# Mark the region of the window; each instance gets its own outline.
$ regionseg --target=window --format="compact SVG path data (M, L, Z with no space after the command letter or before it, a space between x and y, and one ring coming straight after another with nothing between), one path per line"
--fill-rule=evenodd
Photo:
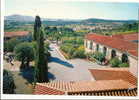
M126 54L122 54L122 62L124 63L128 63L128 56Z
M105 47L103 47L103 52L106 57L107 49L106 47Z
M91 40L90 44L90 48L92 51L92 49L93 44Z
M99 44L97 44L96 47L96 51L99 51Z
M111 52L111 58L114 58L116 56L116 52L117 51L113 50Z

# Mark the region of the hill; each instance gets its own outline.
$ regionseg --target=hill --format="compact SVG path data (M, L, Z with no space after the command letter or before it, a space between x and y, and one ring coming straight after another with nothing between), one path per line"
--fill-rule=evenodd
M132 23L138 21L136 20L117 20L103 19L92 18L84 20L83 19L82 23Z
M34 21L34 17L30 16L17 15L15 14L16 15L5 16L5 18L4 19L9 21L13 21L24 22L29 22Z
M133 23L137 21L135 20L115 20L101 19L93 18L81 20L66 19L54 19L46 18L42 18L43 23L49 25L62 25L77 24L92 25L96 23L121 23L119 24L123 23L121 24L126 23ZM30 16L16 15L9 15L11 16L6 16L5 18L6 22L7 20L10 21L25 22L30 22L34 21L34 17Z

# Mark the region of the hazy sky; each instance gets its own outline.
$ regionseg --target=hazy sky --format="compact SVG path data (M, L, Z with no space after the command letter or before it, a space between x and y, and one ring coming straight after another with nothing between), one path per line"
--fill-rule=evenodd
M98 2L89 2L91 1L85 2L78 1L74 2L70 2L60 1L60 2L44 0L5 0L5 15L8 16L6 15L18 14L35 16L36 15L40 15L41 17L48 18L59 18L78 19L95 18L114 19L120 19L124 20L129 19L138 19L138 11L139 3L122 3Z

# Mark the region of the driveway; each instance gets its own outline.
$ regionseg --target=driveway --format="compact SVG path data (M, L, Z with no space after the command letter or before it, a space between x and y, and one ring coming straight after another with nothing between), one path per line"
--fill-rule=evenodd
M57 80L72 81L88 80L94 80L94 79L88 69L93 68L100 68L105 67L100 65L99 65L95 63L90 62L82 59L78 59L66 60L62 54L60 52L58 48L55 44L51 44L50 47L51 56L52 56L50 60L50 63L48 64L49 68L49 77L53 80Z

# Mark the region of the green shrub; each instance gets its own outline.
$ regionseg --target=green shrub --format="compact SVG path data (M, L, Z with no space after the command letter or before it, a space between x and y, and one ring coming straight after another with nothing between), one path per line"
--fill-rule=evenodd
M84 39L82 38L76 38L76 43L82 45L84 44Z
M63 38L62 39L63 42L61 43L66 44L64 43L74 44L83 45L84 41L83 42L83 38L79 37L74 38L76 37L69 37L71 38L67 37L68 38L65 37Z
M120 67L118 66L122 63L116 56L114 59L113 57L110 61L111 66L114 67Z
M105 58L105 55L103 53L99 52L95 52L95 53L92 54L94 55L90 56L101 62L103 62Z
M84 46L81 45L78 49L77 48L73 54L73 57L80 58L85 58L86 57L85 53Z
M12 38L12 39L5 41L4 42L4 51L11 52L13 52L14 49L17 44L21 43L21 41L20 40L16 38Z
M78 46L77 44L65 43L61 45L60 48L61 50L69 55L68 59L69 57L69 59L74 58L85 58L86 57L84 47L83 45Z
M68 45L64 44L60 46L60 49L66 53L67 53L69 48Z
M119 67L129 67L129 64L127 63L123 63L119 64Z
M73 52L74 53L76 49L73 47L69 47L69 48L67 53L71 56L73 56Z
M13 77L12 73L6 70L4 70L3 73L3 93L6 94L12 94L16 91L13 90L16 88Z
M73 45L68 43L62 45L61 44L60 49L69 55L72 56L75 51L75 49Z
M49 44L50 46L49 42L45 42L44 44L44 48L48 50L49 48Z

